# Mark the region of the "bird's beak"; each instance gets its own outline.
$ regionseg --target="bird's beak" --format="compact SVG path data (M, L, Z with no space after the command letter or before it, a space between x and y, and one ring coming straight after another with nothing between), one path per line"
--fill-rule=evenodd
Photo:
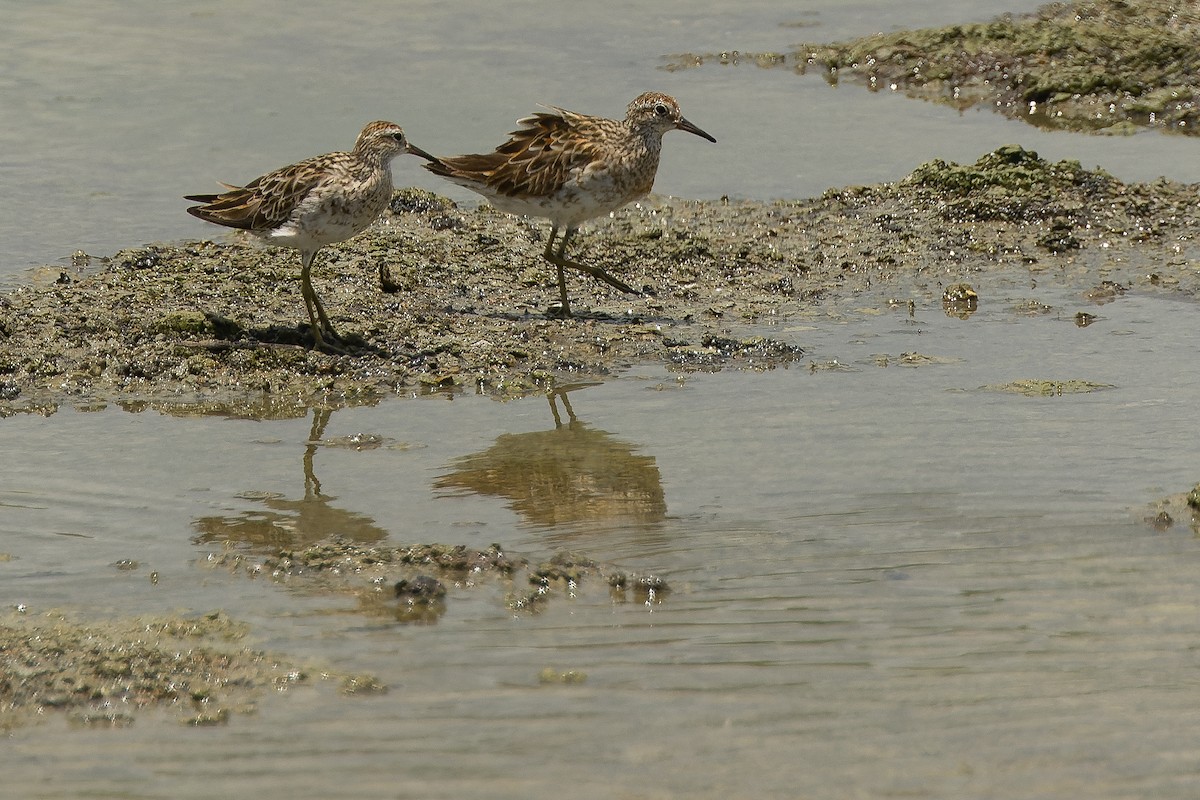
M409 143L406 148L406 152L423 158L431 162L439 162L438 158Z
M676 124L676 128L694 134L711 142L716 143L717 140L712 136L684 118L680 118Z

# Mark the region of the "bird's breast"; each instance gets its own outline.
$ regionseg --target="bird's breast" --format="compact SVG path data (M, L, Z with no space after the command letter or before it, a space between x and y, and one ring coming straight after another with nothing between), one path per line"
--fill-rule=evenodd
M273 239L290 238L307 240L312 243L321 245L344 241L366 229L386 209L392 193L390 174L387 180L374 179L342 184L334 190L314 191L299 204L288 223L271 235Z

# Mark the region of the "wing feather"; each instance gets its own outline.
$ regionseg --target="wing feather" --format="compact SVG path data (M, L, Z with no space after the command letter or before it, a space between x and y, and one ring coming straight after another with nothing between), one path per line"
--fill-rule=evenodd
M424 165L432 172L451 179L481 184L496 194L513 197L543 197L552 195L596 157L596 149L589 139L579 135L580 123L589 118L554 108L552 113L539 112L518 121L520 128L510 133L509 140L490 153L441 158L439 162Z
M263 175L242 187L229 186L230 191L218 194L185 196L186 199L204 204L186 209L192 215L216 224L253 231L265 231L274 229L286 223L296 209L309 195L327 181L349 154L335 153L300 162Z

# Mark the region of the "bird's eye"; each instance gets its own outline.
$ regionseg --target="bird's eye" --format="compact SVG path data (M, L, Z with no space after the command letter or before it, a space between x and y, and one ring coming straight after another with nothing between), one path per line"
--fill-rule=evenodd
M659 116L665 117L670 115L670 110L666 105L662 103L657 103L654 108L654 112Z

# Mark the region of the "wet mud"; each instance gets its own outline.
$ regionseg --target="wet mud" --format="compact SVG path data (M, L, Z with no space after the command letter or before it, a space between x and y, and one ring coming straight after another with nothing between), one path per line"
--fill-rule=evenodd
M1005 115L1045 128L1105 134L1130 134L1146 128L1191 135L1199 133L1200 13L1193 5L1154 0L1083 0L1069 3L1052 3L1029 15L1003 15L989 22L875 34L846 42L799 45L779 52L741 53L733 49L715 53L683 53L667 57L665 68L673 70L709 65L751 64L766 68L789 68L801 73L821 73L828 81L861 83L873 91L900 91L910 96L961 108L984 104Z
M612 376L638 364L662 364L674 370L767 369L807 363L803 341L780 333L781 322L837 317L853 305L936 304L961 317L988 298L972 297L971 275L1008 269L1077 285L1082 304L1108 302L1130 289L1197 294L1195 187L1171 182L1125 183L1073 161L1049 162L1015 145L984 154L975 164L928 162L897 183L829 190L819 198L784 202L648 200L593 225L581 239L575 256L618 275L644 292L629 296L580 274L569 281L577 317L554 317L554 272L539 256L546 227L481 208L467 209L425 191L401 190L382 220L365 235L323 251L313 277L336 326L351 342L351 356L314 351L305 321L295 253L232 239L149 245L43 272L39 279L0 296L0 413L52 413L63 404L85 409L116 402L133 411L155 408L173 413L298 416L314 405L370 404L390 395L463 390L507 397L545 391L566 381Z
M562 550L539 559L507 552L499 543L480 550L452 544L365 545L336 535L300 548L266 546L246 549L227 539L225 548L208 554L206 567L287 585L292 591L353 597L358 611L369 616L407 624L435 624L462 592L490 587L503 605L515 613L538 613L550 603L589 598L606 602L656 604L664 602L671 588L662 576L636 574L596 561L582 553Z
M389 688L373 675L343 673L244 646L249 627L222 613L96 620L55 610L37 613L18 607L0 617L0 731L61 715L76 727L127 727L148 710L165 711L180 723L195 726L225 725L239 714L255 713L263 694L317 681L328 682L344 695L379 694ZM334 535L307 544L247 542L236 527L218 534L210 529L196 538L197 545L220 545L199 560L199 567L275 583L295 593L353 598L358 613L387 623L435 625L450 605L472 591L488 591L513 614L536 614L552 602L663 603L671 589L663 577L631 573L576 552L559 551L540 560L506 553L499 544L480 550L450 544L368 545ZM538 677L541 682L579 682L584 676L575 673L547 674Z
M1144 521L1159 532L1165 532L1177 527L1188 530L1192 535L1200 537L1200 483L1189 491L1167 496L1154 502L1147 511Z
M18 607L0 618L0 730L27 724L52 712L62 712L73 725L84 727L123 727L133 724L138 713L148 708L168 709L181 723L197 726L225 724L233 714L254 712L258 699L268 690L280 690L310 680L311 670L241 645L248 627L220 613L188 617L173 615L105 621L83 621L57 611L34 614Z

